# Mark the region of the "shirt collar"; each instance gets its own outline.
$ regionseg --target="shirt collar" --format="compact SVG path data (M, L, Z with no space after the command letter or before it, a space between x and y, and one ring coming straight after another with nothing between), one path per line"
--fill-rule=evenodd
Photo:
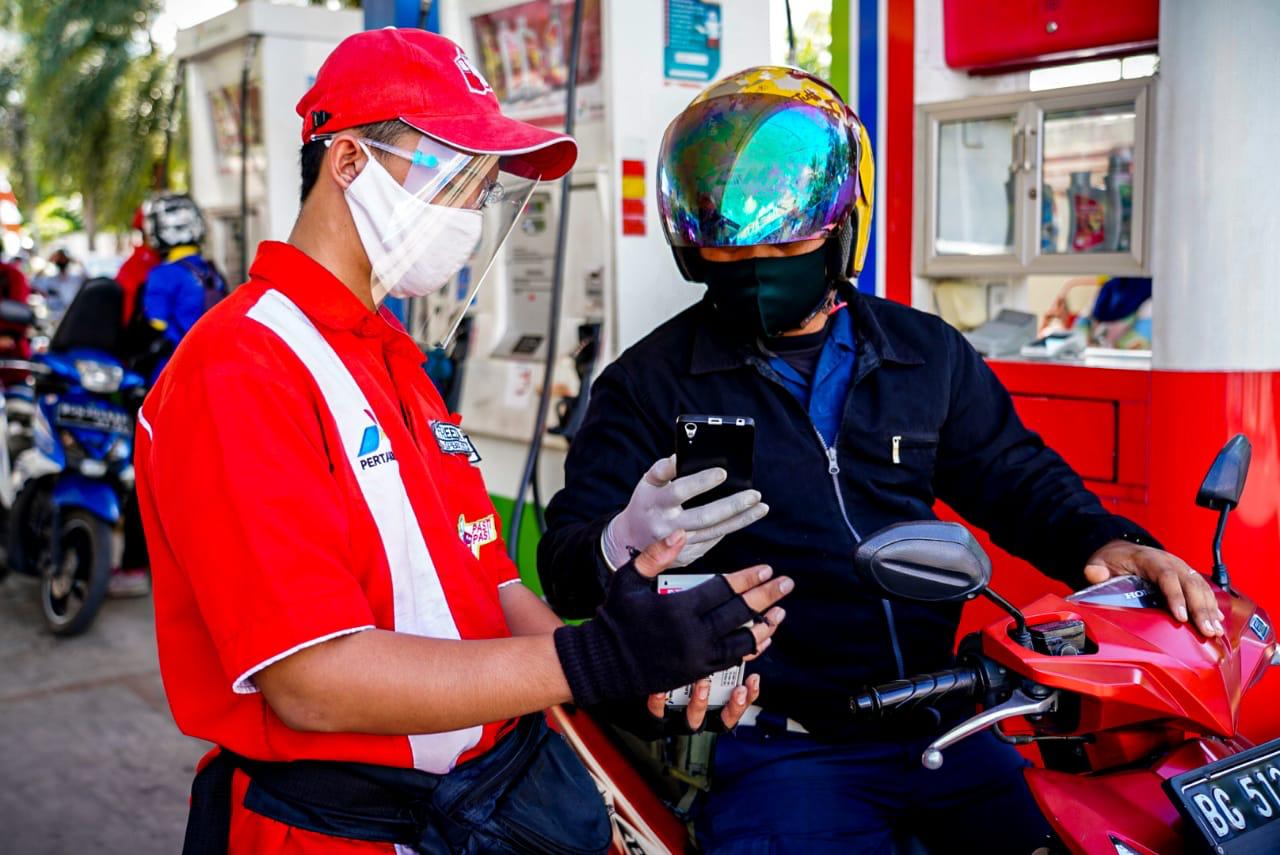
M385 308L374 314L338 279L329 270L292 244L274 241L262 241L249 272L250 278L262 280L283 294L301 310L313 323L334 329L384 337L392 336L399 330L382 316Z
M859 378L883 362L907 365L922 364L924 360L910 347L901 341L895 342L886 335L877 317L873 305L848 283L841 283L837 288L839 297L847 303L847 312L852 323L837 324L833 331L833 337L839 346L852 350L859 348ZM746 364L756 354L752 346L730 336L716 320L711 302L705 297L697 309L701 314L695 331L689 369L694 375L734 369Z

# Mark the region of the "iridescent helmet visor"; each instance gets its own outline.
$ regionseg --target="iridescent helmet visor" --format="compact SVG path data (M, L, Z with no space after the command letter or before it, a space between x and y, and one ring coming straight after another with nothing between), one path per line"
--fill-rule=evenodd
M739 91L694 102L669 126L663 140L658 177L660 215L670 243L675 247L728 247L787 243L825 236L850 213L858 194L858 126L848 121L847 107L832 95L828 104L817 98L807 102L783 95Z

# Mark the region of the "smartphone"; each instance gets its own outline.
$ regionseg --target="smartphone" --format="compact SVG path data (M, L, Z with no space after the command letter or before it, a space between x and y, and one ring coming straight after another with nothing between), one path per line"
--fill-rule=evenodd
M681 477L716 467L726 469L727 480L715 488L684 503L685 507L696 507L752 488L755 429L753 418L734 416L680 415L676 421L677 476Z
M745 664L740 664L717 672L711 676L711 686L708 701L708 711L717 711L729 703L734 689L743 683L745 672ZM679 574L663 573L658 576L656 584L658 594L668 594L686 590L713 578L714 574ZM684 709L691 703L693 686L689 685L668 692L666 706L673 709Z

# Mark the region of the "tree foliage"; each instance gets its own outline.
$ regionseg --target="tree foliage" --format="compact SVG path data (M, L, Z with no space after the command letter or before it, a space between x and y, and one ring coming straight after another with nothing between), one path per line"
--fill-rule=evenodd
M47 197L80 195L80 216L91 239L98 229L125 230L137 205L152 187L162 152L176 70L172 59L160 53L150 39L150 28L162 4L157 0L6 0L0 22L9 34L5 77L0 75L8 110L0 114L0 131L23 206L34 211Z
M797 40L796 65L826 80L830 80L831 70L831 16L829 11L815 10L809 14L798 29Z

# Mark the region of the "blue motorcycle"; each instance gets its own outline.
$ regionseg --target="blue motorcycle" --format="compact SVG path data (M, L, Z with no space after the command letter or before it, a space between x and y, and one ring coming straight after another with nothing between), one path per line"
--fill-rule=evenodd
M8 473L9 455L0 462L0 501L9 510L7 527L8 565L14 571L38 577L45 623L56 635L76 635L89 627L101 606L123 545L122 506L134 489L133 454L134 415L146 390L142 376L127 370L112 352L111 320L119 316L118 285L110 280L93 280L78 295L49 344L49 351L21 364L5 360L0 367L24 368L31 373L27 385L7 390L6 421L20 413L29 420L29 427L15 426L18 432L29 431L29 444L14 455ZM109 298L92 292L97 282ZM13 433L6 422L6 436Z

